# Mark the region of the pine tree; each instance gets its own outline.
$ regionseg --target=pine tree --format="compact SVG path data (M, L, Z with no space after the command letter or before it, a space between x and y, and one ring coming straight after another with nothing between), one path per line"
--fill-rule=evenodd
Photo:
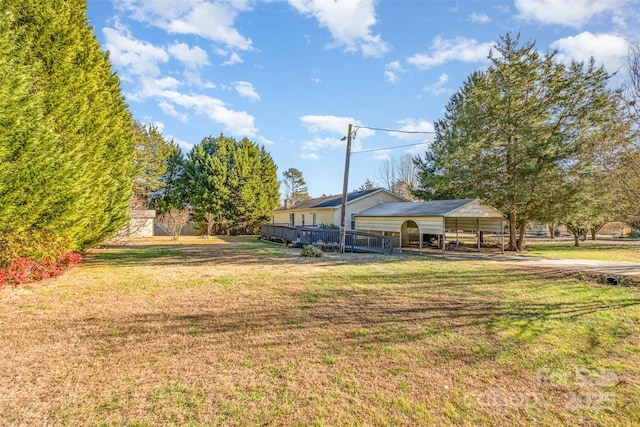
M136 144L136 154L135 158L136 172L133 183L133 191L134 195L143 200L149 202L152 194L158 191L165 185L162 179L167 171L167 159L172 153L174 148L170 142L164 139L159 129L153 125L146 126L136 121L133 128L134 139Z
M162 187L151 196L150 207L162 213L167 212L172 209L181 209L188 204L185 185L185 160L180 146L172 141L170 144L171 151L165 162L166 168L164 175L161 177Z
M591 159L579 158L586 136L607 127L615 115L618 95L607 87L610 76L603 68L595 67L593 60L586 64L574 62L567 66L557 62L553 54L540 54L533 43L519 44L519 39L507 34L496 46L497 55L490 54L490 67L485 71L472 74L447 105L445 117L436 123L436 139L422 160L421 187L415 194L425 199L448 197L458 198L475 197L483 199L509 216L509 250L522 250L526 222L549 206L562 202L560 187L571 180L569 176L573 169L567 167L581 161L585 167Z
M265 150L246 138L238 142L221 134L218 138L207 137L189 153L185 166L185 179L189 202L192 207L195 220L206 224L208 234L214 232L255 232L259 224L268 220L271 210L277 206L278 196L277 169L271 157Z

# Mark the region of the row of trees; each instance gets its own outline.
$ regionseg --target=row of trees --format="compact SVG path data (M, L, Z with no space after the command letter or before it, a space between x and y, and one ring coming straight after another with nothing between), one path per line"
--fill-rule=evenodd
M473 73L448 103L444 118L435 123L436 139L424 156L415 159L420 171L420 186L413 194L423 199L479 197L505 213L509 220L509 250L523 250L525 224L531 220L565 224L576 236L617 217L633 223L639 218L638 199L638 140L628 106L635 103L624 97L623 91L610 89L611 75L592 61L587 63L575 62L566 65L557 60L555 53L541 54L532 43L520 43L519 36L503 36L489 57L490 64L487 70ZM637 49L632 62L637 68L640 63Z
M239 233L254 232L261 223L269 220L272 211L279 203L279 183L277 179L277 167L264 146L260 147L246 138L239 141L221 134L218 138L206 137L198 145L194 146L185 158L180 147L172 141L166 141L156 127L137 124L135 133L138 144L136 163L138 173L134 181L135 196L162 214L177 210L189 210L194 221L200 223L208 235L235 232Z
M102 242L128 222L127 216L134 166L134 149L131 130L132 121L120 89L118 77L112 72L108 56L102 52L86 17L85 0L46 2L35 0L3 0L0 6L0 136L0 268L16 257L55 258L57 254L83 249Z

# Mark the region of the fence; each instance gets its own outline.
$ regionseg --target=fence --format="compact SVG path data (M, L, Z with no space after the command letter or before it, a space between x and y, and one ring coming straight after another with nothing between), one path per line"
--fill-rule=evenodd
M340 232L336 229L323 229L307 227L292 227L267 224L261 226L261 239L271 241L279 241L283 243L298 243L301 245L318 245L339 247L340 237ZM352 252L392 253L393 249L393 244L392 237L355 231L347 231L345 234L345 251Z

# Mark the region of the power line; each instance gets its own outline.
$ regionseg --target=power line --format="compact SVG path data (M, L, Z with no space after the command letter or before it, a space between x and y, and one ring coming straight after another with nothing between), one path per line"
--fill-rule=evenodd
M365 126L354 126L353 135L354 140L358 129L366 129L382 131L389 132L394 132L408 134L437 134L433 131L412 131L397 129L378 128ZM372 152L378 151L389 150L397 148L401 148L414 146L421 145L427 143L423 141L418 143L402 145L389 147L372 149L368 150L364 150L351 152L353 154Z
M396 129L377 128L373 127L361 126L354 126L354 135L357 131L357 130L362 128L365 129L376 130L388 132L404 133L409 134L436 134L436 132L434 131L412 131Z
M370 152L380 151L387 150L391 150L391 149L407 147L416 146L425 144L428 142L420 142L418 143L410 144L395 146L383 148L379 148L366 150L356 151L352 151L351 154L365 153Z

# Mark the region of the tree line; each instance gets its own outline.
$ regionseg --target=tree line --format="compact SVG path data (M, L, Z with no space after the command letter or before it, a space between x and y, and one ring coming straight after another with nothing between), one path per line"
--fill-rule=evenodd
M422 200L479 197L507 215L509 226L509 250L523 250L526 224L533 219L552 224L564 224L577 240L579 235L591 230L594 234L606 221L621 220L640 227L640 210L637 197L640 186L640 154L638 140L638 114L628 107L636 105L640 91L638 72L640 60L637 48L631 58L632 70L635 74L635 93L611 88L611 75L602 67L596 66L595 61L562 63L554 52L542 53L531 43L521 43L518 35L507 34L501 38L489 56L489 67L485 70L472 73L447 104L444 117L435 123L436 138L425 154L416 158L420 182L414 194Z
M161 215L171 214L174 219L182 210L182 218L191 219L199 224L202 232L207 234L254 233L261 224L268 221L280 198L277 166L267 150L246 138L239 140L221 134L217 137L207 136L184 156L179 144L165 139L156 127L137 123L135 129L137 148L136 164L137 172L133 184L134 194L144 205L156 210Z

